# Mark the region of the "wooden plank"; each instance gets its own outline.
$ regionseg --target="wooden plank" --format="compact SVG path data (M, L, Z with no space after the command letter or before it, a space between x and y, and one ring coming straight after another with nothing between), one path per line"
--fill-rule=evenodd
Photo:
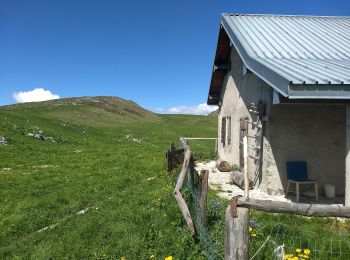
M248 145L247 136L244 136L243 139L243 150L244 166L243 170L244 176L244 196L245 198L249 198L249 185L248 168L248 164L247 166L248 158Z
M306 216L325 217L337 217L350 218L350 207L340 206L336 205L314 204L299 203L280 201L276 201L253 199L246 199L241 196L238 200L238 206L261 211L275 213L284 213L300 215Z
M248 233L249 223L249 210L245 208L237 208L237 218L233 218L231 215L231 206L228 206L226 210L225 219L225 238L224 242L225 260L245 260L249 259L248 248L249 237Z
M185 152L184 162L176 184L175 189L176 190L180 191L181 190L185 179L187 174L187 171L189 167L191 155L191 152L189 148L187 148Z
M197 231L196 230L195 225L192 220L192 218L186 203L182 196L180 191L178 191L174 190L174 196L181 211L188 227L193 237L197 235Z
M200 215L200 219L203 225L206 226L207 222L206 214L207 206L207 199L208 185L209 171L207 170L203 170L200 172L199 181L199 201Z

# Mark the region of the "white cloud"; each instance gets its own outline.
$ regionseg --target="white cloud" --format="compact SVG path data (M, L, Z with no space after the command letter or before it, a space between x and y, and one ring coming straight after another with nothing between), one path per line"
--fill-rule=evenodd
M218 109L218 107L216 106L209 106L205 103L200 104L195 106L179 106L173 107L169 109L160 108L156 108L154 111L158 113L179 114L189 114L202 115L206 115Z
M54 99L59 99L60 97L59 95L53 94L50 90L46 90L42 88L36 88L30 91L22 91L13 93L12 98L18 103L30 102L43 101Z

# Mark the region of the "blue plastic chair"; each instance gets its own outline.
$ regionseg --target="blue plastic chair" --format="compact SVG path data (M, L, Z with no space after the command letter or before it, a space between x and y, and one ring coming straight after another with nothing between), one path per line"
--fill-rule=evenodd
M316 201L318 201L318 182L314 180L312 180L308 178L307 169L307 163L304 161L290 161L286 163L287 171L287 176L288 184L287 182L286 196L288 193L290 183L295 183L296 187L296 198L298 203L299 201L300 194L299 191L299 185L302 184L314 184L315 186L315 191Z

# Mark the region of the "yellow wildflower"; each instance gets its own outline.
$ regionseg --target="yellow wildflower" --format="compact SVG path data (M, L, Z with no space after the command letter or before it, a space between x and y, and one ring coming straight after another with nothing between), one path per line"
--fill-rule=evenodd
M173 257L172 256L168 256L164 259L167 260L173 260Z
M251 235L252 237L256 237L258 235L256 233L252 233Z
M305 259L309 259L309 255L304 254L303 257Z
M121 260L126 260L126 258L127 257L123 256L122 255Z
M296 250L294 250L298 253L301 253L302 250L300 248L296 248Z
M249 232L251 232L253 230L252 227L249 227Z
M155 257L153 253L149 258L150 259L154 259Z
M310 249L304 249L304 254L308 255L312 252L311 251Z
M296 256L295 256L291 259L294 260L298 260L300 259Z

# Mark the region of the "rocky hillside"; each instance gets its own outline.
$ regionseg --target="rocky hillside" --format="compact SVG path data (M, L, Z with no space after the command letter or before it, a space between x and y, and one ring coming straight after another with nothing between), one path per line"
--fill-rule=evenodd
M157 119L157 115L143 108L134 102L130 100L126 100L118 97L104 96L98 96L94 97L78 97L62 99L53 100L41 102L36 102L4 106L3 109L12 109L17 108L31 109L47 107L49 111L57 108L72 107L73 111L75 106L76 107L86 106L95 108L103 110L103 111L135 119L139 118L148 119Z

